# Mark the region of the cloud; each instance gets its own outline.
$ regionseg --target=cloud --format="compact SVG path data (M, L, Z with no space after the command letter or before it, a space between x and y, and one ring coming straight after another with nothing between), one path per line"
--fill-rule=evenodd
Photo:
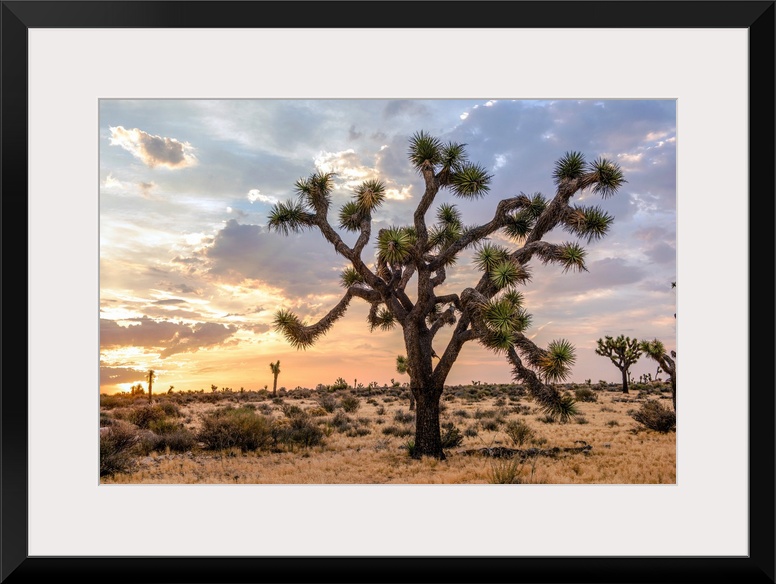
M100 365L100 387L105 386L116 385L122 383L133 383L146 378L147 371L129 368L130 367L114 367Z
M231 284L238 284L245 280L256 280L287 290L299 298L308 294L321 294L328 286L338 290L338 272L332 275L332 267L342 265L332 247L316 232L307 232L286 237L276 233L269 233L257 225L241 224L234 220L229 220L223 229L217 233L214 242L205 252L205 257L210 262L208 272Z
M247 199L252 203L256 201L272 204L276 204L280 201L275 197L264 195L260 193L259 189L252 189L248 192Z
M109 349L130 346L136 346L160 351L160 357L165 358L177 353L195 352L202 348L222 344L238 330L236 326L230 326L207 322L185 324L168 321L158 321L145 317L127 320L139 323L123 326L114 321L106 319L100 319L100 349Z
M181 142L173 138L162 137L157 135L152 135L137 128L127 130L123 126L109 127L111 133L110 144L120 146L131 153L151 168L162 166L172 169L184 168L196 164L196 159L192 152L193 148L188 142Z

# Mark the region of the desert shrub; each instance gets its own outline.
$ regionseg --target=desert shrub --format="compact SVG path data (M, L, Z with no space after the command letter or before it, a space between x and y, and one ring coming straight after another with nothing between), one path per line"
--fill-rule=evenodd
M369 435L371 431L366 427L361 426L357 427L353 427L349 429L344 434L349 437L357 437Z
M556 422L556 420L553 416L548 414L537 418L537 421L547 424L552 424Z
M142 406L132 408L125 413L126 420L142 429L149 429L151 423L155 421L159 421L165 418L166 415L163 409L157 405L152 406L148 405L144 405Z
M100 412L99 423L100 427L104 427L109 426L115 423L117 421L112 417L104 412Z
M164 401L157 404L157 406L166 416L173 417L181 417L181 412L179 407L174 403L170 401Z
M469 413L465 410L463 409L459 409L454 412L454 415L461 418L467 418L469 417Z
M284 404L281 408L284 415L289 418L293 418L298 417L306 415L305 414L301 407L291 404Z
M474 437L478 436L478 430L476 426L472 425L472 426L467 427L464 432L465 437Z
M453 448L461 445L463 441L463 436L460 430L452 422L448 422L441 425L441 436L442 448Z
M237 447L244 451L258 449L268 445L272 437L272 425L270 420L258 414L253 410L229 407L209 414L202 417L202 426L197 437L208 449L219 450Z
M308 410L307 409L307 414L312 417L321 417L327 415L327 413L325 409L321 407L315 407Z
M409 426L404 426L390 425L382 429L382 433L386 435L390 435L399 437L410 436L414 433L413 429Z
M383 416L385 413L385 408L383 405L379 405L376 409L376 414L380 416Z
M309 417L303 416L294 416L280 423L275 425L272 432L273 438L277 443L294 446L295 445L306 447L314 446L322 443L324 435L323 430L318 426L310 421Z
M108 431L100 434L100 476L108 476L120 472L124 472L130 469L133 460L132 450L138 439L136 429L127 424L118 422L111 425Z
M591 389L585 387L581 387L574 390L575 399L580 402L597 402L597 393Z
M618 426L620 425L618 421L616 420L610 420L605 424L609 427L613 427Z
M414 455L415 449L415 444L414 439L409 439L404 443L403 447L409 456L411 457Z
M396 422L404 424L414 422L415 420L415 414L411 412L405 412L402 410L397 410L394 415L394 419Z
M578 424L585 425L583 424L587 424L590 422L585 417L581 415L577 415L576 417L575 415L574 421Z
M344 433L354 427L354 423L353 419L348 416L342 411L338 411L335 415L330 422L331 426L335 428L339 433Z
M332 396L328 394L324 394L319 397L317 401L320 407L322 407L325 411L329 413L333 413L336 408L338 404L337 400Z
M352 395L348 395L341 398L340 403L343 410L348 413L352 413L358 410L360 406L360 399Z
M196 444L196 437L190 430L178 426L178 430L170 431L163 434L157 434L149 430L144 431L140 431L137 449L140 454L147 455L154 451L159 452L165 452L169 449L172 452L184 452L192 450Z
M523 420L511 420L506 425L505 432L514 446L518 447L529 441L534 435L533 429Z
M162 435L163 434L169 434L183 429L183 424L179 421L168 418L160 418L162 419L152 420L148 425L148 429L156 434Z
M123 396L117 395L100 394L100 408L111 409L122 406L127 401Z
M671 431L676 426L676 417L674 412L669 410L656 400L652 400L644 403L639 410L627 412L635 421L649 429L664 433Z
M496 419L481 419L480 424L481 428L485 431L491 431L496 432L500 427L500 422Z

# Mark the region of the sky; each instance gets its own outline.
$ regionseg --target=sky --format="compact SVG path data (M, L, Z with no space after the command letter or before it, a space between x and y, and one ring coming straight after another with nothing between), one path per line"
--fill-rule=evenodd
M346 264L317 230L284 236L266 228L272 205L294 198L294 182L315 172L335 172L330 223L337 228L337 212L363 180L380 179L386 186L387 201L373 214L373 237L381 227L410 224L424 183L407 158L410 136L421 130L444 141L465 143L469 160L481 164L492 176L490 192L483 198L468 201L441 190L427 217L443 202L456 204L467 226L490 221L499 200L523 193L554 196L553 164L568 151L579 151L590 161L602 156L619 164L627 181L616 195L605 200L590 192L576 194L571 204L597 205L615 219L605 238L585 244L587 272L563 272L561 267L531 262L532 279L521 289L533 324L525 334L541 347L556 339L569 339L577 351L569 382L621 382L621 373L608 358L595 354L597 340L606 336L661 340L670 350L676 343L676 191L676 100L499 100L479 99L247 100L99 100L100 315L100 392L115 393L144 382L148 369L156 371L155 392L209 389L213 386L252 390L272 388L271 362L281 361L278 388L314 387L343 378L349 383L409 381L395 370L396 355L405 354L401 330L369 332L366 302L354 298L345 316L312 347L297 351L271 325L276 310L289 309L311 324L329 311L345 293L338 278ZM505 358L469 341L448 376L447 384L511 383L512 370ZM457 293L477 283L481 274L470 264L471 252L464 252L436 293ZM657 373L657 364L644 356L630 368L632 378ZM557 243L575 240L566 232L555 228L544 240ZM436 335L435 350L441 355L451 328ZM490 241L515 249L515 244L496 232ZM352 245L357 235L338 229L345 243ZM375 258L371 244L361 256L369 263Z

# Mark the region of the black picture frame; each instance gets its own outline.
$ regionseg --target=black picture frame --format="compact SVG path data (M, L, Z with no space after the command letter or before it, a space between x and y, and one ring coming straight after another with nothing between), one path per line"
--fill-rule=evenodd
M464 24L454 16L461 11L441 12L439 2L221 1L2 1L2 171L3 259L6 285L1 288L7 313L28 313L27 256L18 242L28 240L27 30L38 27L78 28L281 27L503 27L506 22L521 28L545 27L558 28L744 28L749 32L749 252L749 345L758 349L749 355L749 554L745 557L399 557L389 556L367 557L32 557L28 556L27 489L28 420L27 385L28 335L24 327L6 322L3 351L2 418L0 451L2 464L0 578L2 582L133 582L195 583L216 582L562 582L597 583L660 582L747 583L774 582L774 247L774 1L500 1L456 2L459 6L470 5Z

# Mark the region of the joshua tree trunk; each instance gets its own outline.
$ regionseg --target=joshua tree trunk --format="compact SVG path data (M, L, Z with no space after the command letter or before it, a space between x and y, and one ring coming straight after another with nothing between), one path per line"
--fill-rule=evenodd
M623 368L621 371L622 375L623 387L622 392L627 394L629 391L628 378L628 374L627 369Z
M431 456L443 460L445 456L442 448L440 428L440 398L443 390L427 385L423 387L413 385L412 390L416 397L416 428L413 458L420 458L424 456Z
M277 394L277 379L278 375L276 374L274 375L273 384L273 392L272 394L274 398Z

